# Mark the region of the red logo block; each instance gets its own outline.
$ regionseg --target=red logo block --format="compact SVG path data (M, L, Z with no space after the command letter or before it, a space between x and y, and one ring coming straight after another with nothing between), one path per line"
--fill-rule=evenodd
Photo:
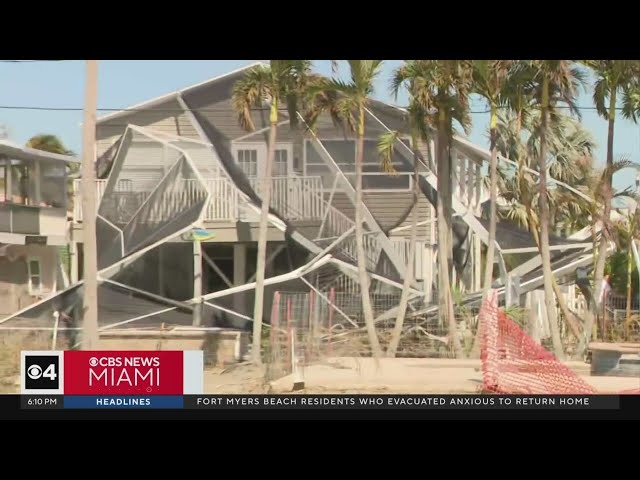
M183 395L183 351L64 351L64 394L69 395Z

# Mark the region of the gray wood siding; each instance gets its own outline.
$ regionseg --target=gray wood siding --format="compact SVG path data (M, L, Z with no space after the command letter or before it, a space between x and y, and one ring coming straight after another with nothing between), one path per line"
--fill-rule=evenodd
M412 192L363 192L365 203L374 217L378 222L383 230L389 230L396 227L411 225L412 208L410 209L412 202ZM332 206L340 211L350 218L354 220L355 209L348 196L341 192L336 192L333 197ZM426 197L421 196L418 203L419 213L419 222L429 220L434 212ZM430 224L418 226L418 240L430 243L431 229ZM408 229L392 236L399 237L409 238L411 233ZM325 196L328 201L330 194L326 192Z
M229 141L251 133L241 127L238 121L238 116L233 108L232 99L234 84L243 77L245 71L241 71L221 79L213 84L195 88L183 94L186 102L192 109L197 111L201 121L214 129L216 133ZM269 126L269 109L253 109L252 116L256 131ZM287 116L283 112L281 120L286 120Z
M424 222L435 218L435 210L424 195L419 197L418 204L418 222ZM431 235L431 225L427 223L427 224L418 226L418 241L423 241L427 244L430 244L432 240ZM410 238L411 234L410 228L391 235L392 238ZM404 221L397 227L410 227L412 222L413 208Z
M182 109L176 100L172 99L142 111L131 112L126 115L98 123L96 131L98 158L122 135L129 124L150 128L158 132L199 139L197 131L191 123L189 117Z
M268 131L258 132L269 127L269 108L255 109L251 112L256 131L253 135L248 131L241 127L238 121L238 116L233 107L232 101L233 87L236 81L240 80L245 72L239 72L238 74L227 77L214 84L201 89L195 89L191 92L185 93L185 99L193 109L198 111L204 121L215 128L217 132L230 141L245 137L246 141L267 142L268 138ZM315 124L316 135L320 138L342 138L346 135L343 130L336 127L328 114L322 114ZM366 122L367 136L378 136L387 130L369 116ZM288 123L278 126L278 141L283 142L293 141L294 135ZM289 118L286 112L280 111L280 121L285 121ZM311 134L307 133L305 138L311 138Z
M267 108L253 110L252 116L256 131L253 135L239 125L238 116L233 107L232 96L235 83L243 77L245 71L241 71L213 83L185 91L183 96L188 105L197 113L200 121L209 127L208 131L213 131L217 138L211 139L218 149L228 150L230 142L240 139L249 142L266 143L268 138L269 112ZM171 99L158 105L99 123L97 127L97 148L99 158L124 132L128 124L132 124L150 128L159 132L199 139L196 128L192 124L188 113L183 112L177 100ZM323 114L318 119L315 126L315 134L320 139L338 139L348 137L353 138L353 135L334 125L329 114ZM366 128L368 138L377 138L387 130L371 117L367 115ZM282 143L292 143L296 136L287 123L278 126L278 141ZM286 112L280 112L281 121L286 121L288 117ZM304 138L312 138L311 133L305 133Z
M184 151L204 178L209 178L216 177L220 175L218 164L213 152L208 146L190 142L175 142L174 145Z

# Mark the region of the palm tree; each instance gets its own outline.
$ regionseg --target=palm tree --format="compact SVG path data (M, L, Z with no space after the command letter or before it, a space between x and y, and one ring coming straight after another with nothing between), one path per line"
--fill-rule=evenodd
M414 163L413 186L413 205L409 252L407 260L407 268L403 282L403 288L394 326L387 352L387 357L395 357L401 337L409 296L411 284L414 279L415 258L418 226L418 201L420 193L419 180L419 168L420 144L421 140L428 144L429 138L427 129L428 115L415 100L417 87L414 82L408 81L407 86L411 97L407 115L411 137L411 146ZM401 132L393 131L381 136L378 146L378 150L383 160L383 170L394 173L392 161L395 143L400 140ZM392 84L392 92L397 99L400 84Z
M613 164L613 148L616 113L618 102L618 94L621 94L622 102L626 105L630 104L633 90L640 74L640 63L636 60L586 60L582 63L589 66L595 77L593 98L598 114L608 121L607 149L606 162L607 167L611 168ZM605 185L604 212L603 216L606 221L603 226L595 272L595 288L598 294L601 287L605 264L609 237L608 230L608 222L611 210L612 186L612 176L607 176ZM630 110L624 108L623 115L628 118L636 119Z
M277 126L280 117L279 112L286 105L291 126L295 129L298 119L298 100L301 95L311 68L311 62L307 60L271 60L269 66L256 66L246 72L245 76L234 85L232 100L234 109L237 113L240 125L248 131L255 131L252 112L253 108L261 108L265 103L269 105L270 113L269 119L270 129L267 158L261 185L261 212L260 216L257 260L252 349L253 362L257 365L261 365L261 345L266 257L268 218L271 199L271 180L277 140Z
M67 155L73 155L72 151L66 148L62 141L55 135L49 134L39 134L32 137L26 142L26 147L36 149L52 153Z
M549 241L549 204L547 194L547 177L548 133L550 113L554 113L557 102L564 102L575 109L575 100L578 88L584 84L584 72L578 68L575 62L570 60L535 60L534 65L538 71L534 80L536 88L536 100L541 109L540 144L538 158L539 174L539 226L540 244L539 248L541 256L544 281L545 303L551 331L553 344L556 355L562 359L564 355L554 303L553 280Z
M621 170L638 166L624 157L615 161L612 166L596 170L590 162L583 162L578 164L583 171L580 175L580 179L574 186L580 191L593 199L589 203L582 197L579 202L573 194L567 195L567 205L574 208L567 208L561 221L563 227L575 231L580 230L588 226L592 227L592 236L594 245L593 250L597 255L597 247L596 224L610 225L612 221L605 222L603 210L608 188L607 180ZM579 359L583 358L590 338L594 334L593 330L595 323L595 302L590 302L586 313L584 333L580 338L575 357ZM611 200L622 197L635 198L630 186L620 191L611 190Z
M501 169L501 197L507 201L507 205L501 209L501 216L525 228L530 231L538 248L540 244L538 232L540 221L535 206L539 201L539 192L535 189L536 177L526 169L536 170L535 160L539 154L540 145L539 128L541 121L539 110L531 109L523 127L530 133L526 148L519 149L517 170L514 176ZM557 113L553 117L549 127L548 144L551 159L549 169L553 178L575 186L584 180L584 165L589 164L595 145L591 134L576 120L568 116ZM550 211L554 218L553 225L564 225L564 217L580 211L585 202L574 193L559 187L547 190L547 197L551 207ZM498 149L504 153L515 140L514 123L512 116L501 115L498 122ZM568 309L562 293L554 277L553 289L563 315L573 333L577 338L581 338L581 328L577 320Z
M501 216L528 229L535 236L539 218L534 208L539 196L535 188L536 178L530 171L538 169L534 162L538 158L540 145L539 128L541 120L539 110L530 109L523 128L530 133L527 144L519 149L519 153L509 155L509 150L517 135L513 114L502 114L498 116L497 129L497 149L502 155L509 156L518 163L515 174L511 174L511 168L499 168L500 184L500 196L507 201L507 205L501 208ZM555 116L549 127L548 141L550 158L549 171L554 179L577 187L587 180L585 176L589 171L585 166L590 165L592 154L596 146L592 136L580 122L566 115L559 114ZM553 188L546 192L557 224L564 225L564 216L585 205L585 201L572 192L561 188Z
M383 60L347 60L349 68L349 81L344 81L336 78L326 79L316 88L310 88L311 96L316 119L321 109L330 109L333 117L338 116L342 123L346 123L351 128L355 127L357 141L355 163L355 188L356 192L355 223L356 251L359 281L362 298L363 314L370 344L374 358L379 358L383 353L380 345L375 326L369 290L369 279L366 267L366 259L364 247L362 172L363 168L366 109L374 89L374 82L380 74ZM335 72L337 68L336 62L331 62Z
M632 277L634 262L632 242L640 237L640 209L636 207L632 212L626 214L622 220L616 222L616 228L618 248L622 251L626 250L627 258L626 257L627 267L626 292L626 316L625 329L628 334L628 328L630 324L632 304Z
M467 131L470 125L469 106L469 96L471 92L473 71L471 60L409 60L394 73L393 84L395 89L406 83L413 84L412 93L413 102L430 115L433 114L437 125L437 182L438 200L437 204L438 246L438 299L440 316L448 326L450 338L456 357L462 357L463 353L457 329L453 306L453 300L451 288L451 275L453 266L452 253L452 186L450 148L453 135L453 121L455 120Z
M490 111L490 148L491 152L490 167L490 222L483 288L485 296L492 284L497 220L497 199L498 189L497 166L497 157L498 153L497 142L498 109L507 103L508 96L507 87L514 61L510 60L479 60L474 63L474 91L485 99L489 105Z

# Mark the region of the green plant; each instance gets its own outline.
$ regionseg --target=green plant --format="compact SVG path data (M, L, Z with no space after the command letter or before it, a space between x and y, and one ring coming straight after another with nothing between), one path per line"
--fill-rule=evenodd
M511 305L513 306L504 307L503 311L507 316L521 327L526 329L529 314L529 310L525 308L518 306Z

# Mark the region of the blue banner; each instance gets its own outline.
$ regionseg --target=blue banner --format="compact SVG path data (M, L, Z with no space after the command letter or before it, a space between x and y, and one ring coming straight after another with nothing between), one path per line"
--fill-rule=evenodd
M64 408L67 409L182 409L184 406L184 396L74 396L64 396Z

